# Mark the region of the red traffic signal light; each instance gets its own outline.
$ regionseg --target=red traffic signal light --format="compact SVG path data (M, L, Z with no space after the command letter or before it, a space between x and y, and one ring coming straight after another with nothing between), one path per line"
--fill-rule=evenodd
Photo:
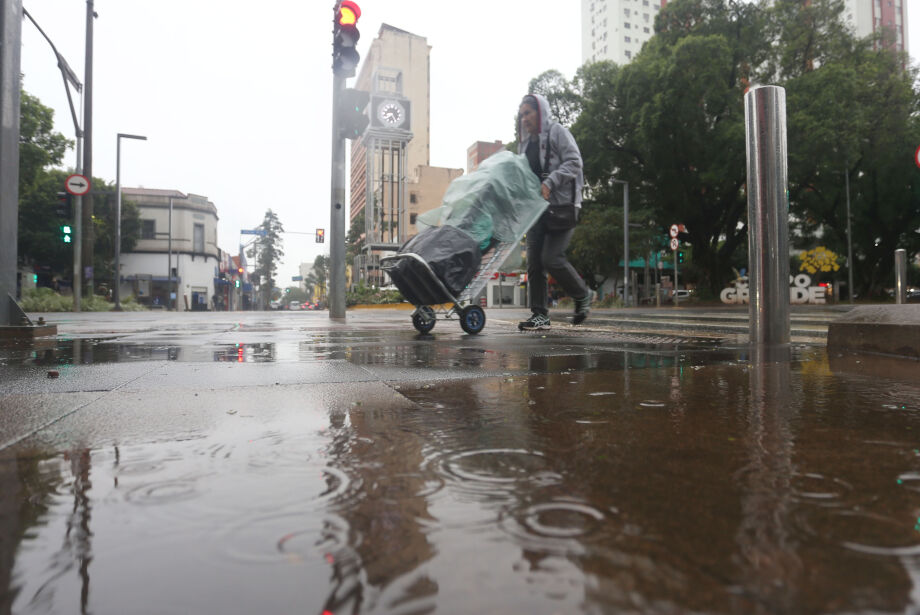
M355 71L361 56L357 53L356 46L360 36L357 26L361 13L359 6L351 0L342 0L335 8L333 51L333 71L336 76L345 77L351 77L355 75Z
M315 238L316 243L324 243L324 229L316 229L316 236L315 234L316 240Z
M350 0L342 0L338 11L337 20L340 26L356 26L361 14L360 7L354 2Z

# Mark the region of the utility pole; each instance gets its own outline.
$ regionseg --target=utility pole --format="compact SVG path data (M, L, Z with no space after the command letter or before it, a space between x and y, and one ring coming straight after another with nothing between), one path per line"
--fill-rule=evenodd
M94 0L87 0L84 83L83 152L83 173L91 183L93 176L92 156L93 150L93 131L92 120L93 98L93 24L96 14L94 10ZM94 198L91 190L83 199L80 226L82 234L82 264L86 273L81 272L81 277L73 281L75 287L84 280L83 295L89 297L93 296L94 278L94 228L93 224L94 206Z
M23 13L22 0L0 0L0 81L0 327L20 325L14 306L17 293L17 252L19 195L18 191L19 173L20 91L21 26Z

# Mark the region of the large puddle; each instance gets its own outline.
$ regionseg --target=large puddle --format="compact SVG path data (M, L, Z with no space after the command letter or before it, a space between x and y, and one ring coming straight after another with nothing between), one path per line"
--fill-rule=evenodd
M21 444L0 459L0 612L25 613L752 613L839 613L916 612L920 607L920 386L916 364L831 358L817 348L799 348L791 359L773 362L739 353L694 358L693 352L566 352L527 358L485 350L471 343L451 352L409 340L383 349L372 344L340 352L355 365L491 366L511 371L500 376L435 381L408 380L380 385L389 394L339 404L282 394L220 413L224 420L181 438L71 447L65 451ZM276 346L207 349L219 361L279 360Z

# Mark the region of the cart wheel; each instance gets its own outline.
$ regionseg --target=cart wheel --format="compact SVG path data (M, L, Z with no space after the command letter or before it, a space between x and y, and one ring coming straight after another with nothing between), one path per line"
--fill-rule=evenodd
M485 324L486 318L484 311L479 305L469 305L462 308L460 315L460 323L462 330L469 334L478 334L483 328Z
M412 316L412 322L414 327L422 334L426 334L432 330L436 323L436 316L434 310L428 306L420 306Z

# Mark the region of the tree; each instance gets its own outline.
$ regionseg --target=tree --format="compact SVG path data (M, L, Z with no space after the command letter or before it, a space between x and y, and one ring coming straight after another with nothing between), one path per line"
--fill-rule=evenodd
M18 260L20 265L38 265L50 268L52 273L68 277L72 276L72 244L65 244L60 237L60 225L65 221L56 217L54 211L57 200L56 194L64 189L65 172L50 167L60 164L66 151L73 144L62 135L53 131L53 110L41 104L39 99L21 90L21 122L19 148L20 159L18 229Z
M581 97L567 107L578 113L572 129L582 151L588 194L600 194L613 177L630 182L631 208L648 210L651 221L664 225L681 223L687 226L694 263L704 282L714 294L724 285L747 242L746 145L743 98L749 87L763 82L786 88L791 222L798 247L809 247L810 237L823 233L828 247L842 253L846 236L844 173L850 177L856 268L863 290L877 293L890 275L893 248L920 249L920 178L907 159L920 140L920 114L913 70L904 70L907 59L853 36L842 20L841 0L778 0L773 3L746 3L729 0L674 0L656 17L656 34L630 64L621 67L609 62L584 65L570 85L547 73L537 79L559 101Z
M275 277L279 263L284 254L283 247L283 241L280 235L284 232L283 227L276 213L269 209L265 213L263 221L258 228L265 231L264 235L258 236L252 247L246 253L248 257L255 259L254 275L263 298L263 305L269 305L275 283Z
M326 297L326 293L328 274L328 260L326 256L322 255L318 255L315 260L312 273L311 273L314 284L319 290L319 295L318 300L324 300Z
M362 253L365 242L365 213L363 208L352 220L346 239L346 262L353 264L355 257Z

